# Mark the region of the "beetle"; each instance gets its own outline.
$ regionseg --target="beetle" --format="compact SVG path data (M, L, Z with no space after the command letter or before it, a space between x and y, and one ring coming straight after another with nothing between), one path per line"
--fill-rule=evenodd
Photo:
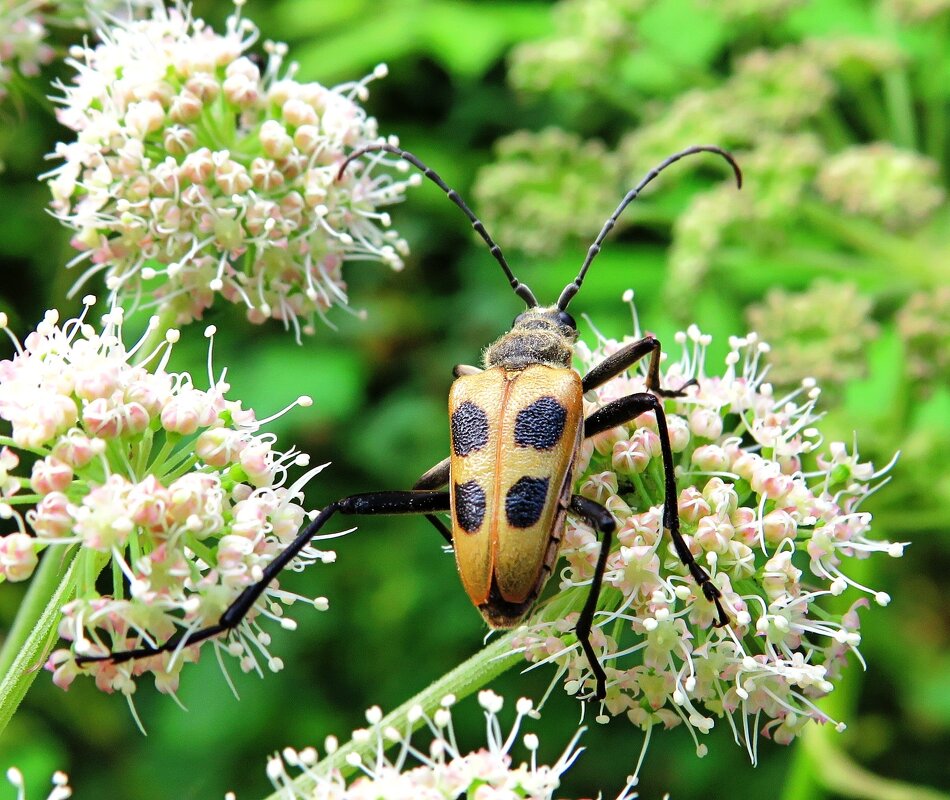
M693 557L680 531L670 438L661 398L683 396L689 383L673 391L659 386L660 341L650 335L624 346L582 377L571 365L578 327L567 310L606 238L625 208L666 168L685 157L704 152L715 153L729 162L740 188L743 176L733 156L713 144L689 147L666 158L627 193L590 246L577 277L564 288L555 304L542 307L529 287L515 278L500 248L461 197L415 155L389 143L379 142L356 150L340 165L339 177L352 161L368 153L385 152L407 161L438 186L465 215L501 267L514 292L526 305L507 332L484 350L483 368L456 365L448 402L451 454L424 474L409 491L382 491L350 495L327 505L266 568L258 582L244 589L213 626L174 636L165 643L106 655L79 657L78 664L105 659L117 663L169 651L228 632L239 624L266 587L334 515L424 514L453 549L463 587L491 629L515 628L528 616L554 568L568 513L577 516L600 533L601 545L590 589L574 630L586 657L595 683L594 698L606 698L606 675L591 644L590 634L615 527L614 518L603 505L571 492L582 441L651 411L655 414L663 464L665 491L663 521L677 553L707 600L717 606L717 627L729 624L719 589ZM649 357L645 392L623 396L583 418L583 395ZM435 514L450 513L451 531Z

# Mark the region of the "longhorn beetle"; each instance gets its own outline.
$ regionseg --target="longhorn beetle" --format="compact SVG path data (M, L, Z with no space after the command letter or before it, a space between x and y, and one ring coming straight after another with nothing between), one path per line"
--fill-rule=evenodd
M596 682L595 697L606 698L606 677L589 640L616 522L604 506L571 492L581 441L651 411L655 413L662 454L665 485L663 524L669 531L675 550L708 601L716 604L719 627L729 623L718 589L690 552L679 530L677 496L669 434L660 397L683 397L685 386L673 391L659 386L660 342L651 335L626 345L582 377L571 366L577 327L566 308L580 288L590 265L622 212L661 171L680 159L703 151L720 155L729 163L741 188L742 173L731 154L716 146L692 146L665 159L628 192L591 245L577 277L565 287L555 305L541 307L529 287L516 279L499 247L459 195L413 154L387 143L376 143L353 152L341 165L338 176L358 157L373 152L389 152L419 169L462 210L501 267L514 292L528 307L514 319L512 328L484 351L484 368L456 365L448 402L452 454L425 473L410 491L384 491L350 495L326 506L266 568L260 581L246 588L214 624L191 633L180 633L162 645L76 659L80 664L100 659L119 663L197 643L235 628L256 602L266 587L334 514L424 514L454 550L464 589L492 629L514 628L527 616L554 568L568 513L583 519L601 534L601 547L588 596L574 629ZM627 395L583 418L582 396L649 356L645 392ZM450 512L451 532L434 514Z

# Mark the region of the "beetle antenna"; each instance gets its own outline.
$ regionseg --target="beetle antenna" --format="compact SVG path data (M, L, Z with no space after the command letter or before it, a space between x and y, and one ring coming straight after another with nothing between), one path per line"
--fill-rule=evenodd
M577 277L565 287L557 302L557 306L562 312L566 309L571 300L578 291L593 260L600 251L602 243L624 210L639 194L645 187L665 169L677 161L687 156L702 152L710 152L722 156L730 165L734 172L738 188L742 187L742 174L740 168L732 155L722 148L712 145L700 145L687 148L670 156L647 174L638 185L627 193L617 208L607 221L593 243L589 248L584 262Z
M341 178L347 166L354 160L367 153L383 151L393 154L413 165L440 188L454 204L458 206L471 222L474 229L488 246L492 255L500 265L509 281L513 291L531 307L536 307L538 303L533 293L527 285L522 283L515 278L500 248L489 235L483 224L470 209L457 192L449 187L439 175L411 153L389 143L378 142L363 147L350 154L340 167L336 180Z

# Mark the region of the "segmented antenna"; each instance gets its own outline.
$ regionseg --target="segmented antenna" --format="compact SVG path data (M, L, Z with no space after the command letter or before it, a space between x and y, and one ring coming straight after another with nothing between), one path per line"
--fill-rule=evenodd
M454 204L458 206L471 222L473 228L487 244L492 255L500 265L509 281L514 292L525 301L528 307L536 307L538 303L530 288L515 278L500 248L489 235L483 224L469 208L456 191L450 188L439 175L411 153L388 143L380 142L365 146L351 153L340 167L337 177L338 181L348 165L354 160L367 153L384 151L400 157L420 170L424 176L436 184Z
M718 146L708 145L701 145L687 148L670 156L646 175L639 184L627 193L617 208L607 221L589 249L585 260L576 278L566 286L558 300L557 305L560 310L564 311L578 291L584 279L589 266L601 249L601 245L623 211L639 194L645 187L665 169L677 161L687 156L702 152L710 152L722 156L731 166L735 174L738 188L742 187L742 173L737 163L731 154Z

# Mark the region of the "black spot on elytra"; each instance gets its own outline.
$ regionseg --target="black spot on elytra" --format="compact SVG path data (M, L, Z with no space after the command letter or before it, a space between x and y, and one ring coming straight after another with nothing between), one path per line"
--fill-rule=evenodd
M459 405L451 415L451 434L453 450L456 456L464 456L487 445L489 432L487 415L481 408L471 401L465 401Z
M536 478L524 476L517 481L508 491L505 502L505 509L508 523L513 527L520 528L526 528L535 524L539 519L543 511L549 483L549 478Z
M545 396L535 401L518 412L515 423L514 438L517 445L523 447L532 447L538 450L546 450L552 448L560 439L563 433L568 411L552 396Z
M474 533L480 528L484 518L486 507L486 495L481 486L475 481L469 481L463 484L455 484L454 488L455 498L455 515L458 526L463 530L469 533Z

